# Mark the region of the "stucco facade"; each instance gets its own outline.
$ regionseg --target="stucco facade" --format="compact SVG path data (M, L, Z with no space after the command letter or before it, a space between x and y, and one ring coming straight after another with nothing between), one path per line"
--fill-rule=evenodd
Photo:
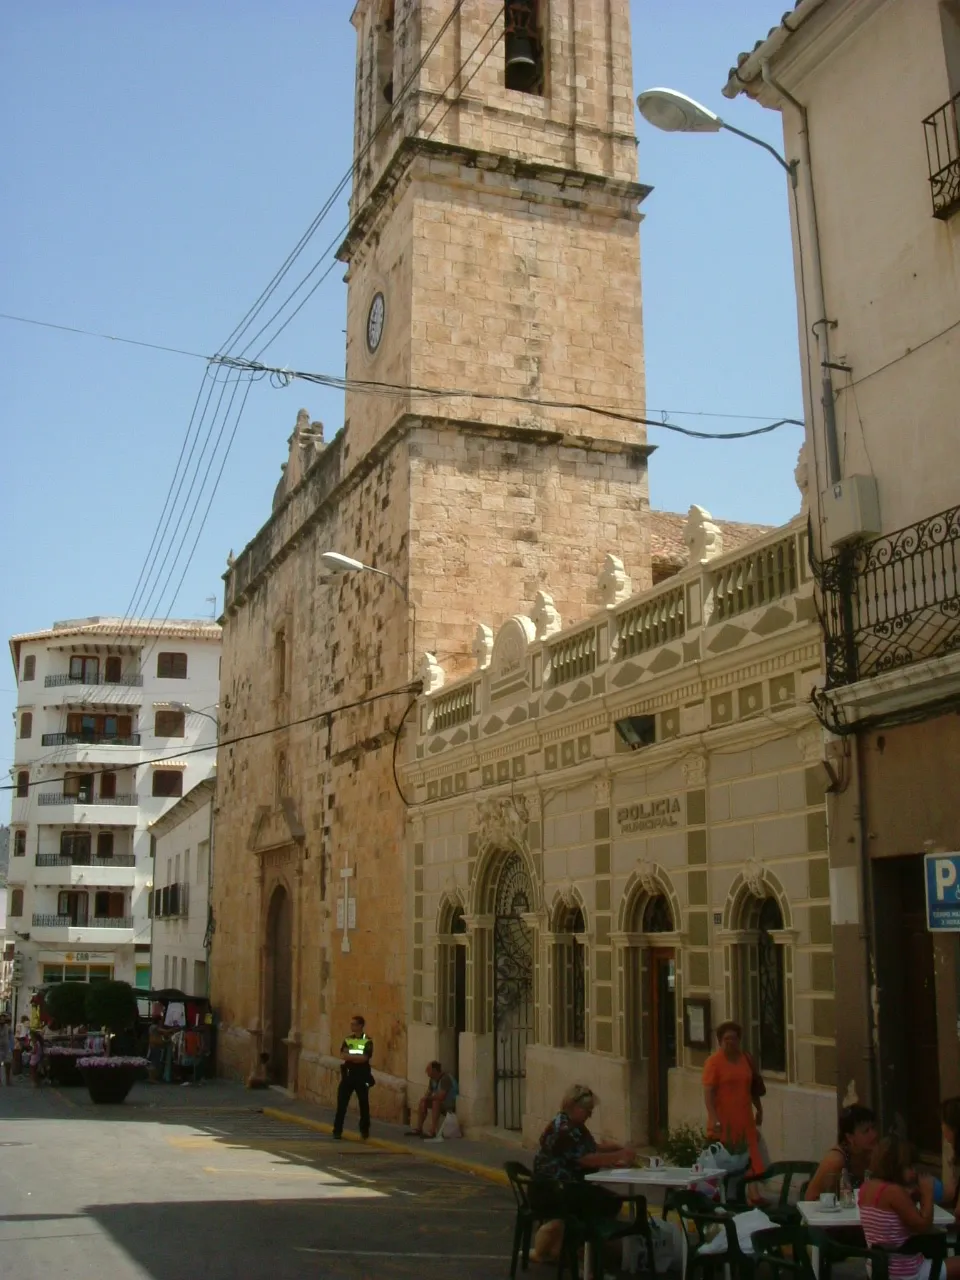
M825 802L824 738L808 700L820 677L820 646L802 520L725 554L713 524L693 528L689 566L657 587L636 593L616 558L597 563L605 606L575 626L564 626L549 597L517 602L524 610L492 632L478 630L475 671L421 699L418 740L403 777L414 804L407 841L407 906L412 934L408 1073L413 1090L427 1060L437 1056L460 1074L460 1113L467 1126L520 1129L533 1142L572 1081L588 1083L602 1097L596 1125L604 1135L646 1144L670 1125L703 1121L701 1069L720 1019L737 1017L768 1081L764 1132L774 1157L813 1158L832 1138L835 1121L834 991ZM706 1025L702 1044L689 1044L690 1018Z
M501 7L492 0L472 0L452 25L444 6L405 0L389 7L362 0L352 18L358 32L356 167L350 230L339 253L347 267L347 377L437 390L378 395L348 390L344 428L322 449L317 427L301 414L270 519L227 570L221 738L266 732L220 753L212 996L220 1011L222 1068L245 1075L258 1052L270 1053L275 1077L306 1095L330 1099L337 1080L339 1041L352 1013L364 1012L377 1046L373 1106L381 1115L399 1115L405 1104L409 924L405 913L404 804L393 781L394 744L413 695L409 685L425 650L467 668L477 608L494 624L548 580L558 584L557 604L572 617L590 610L597 561L616 544L638 586L650 583L647 450L643 427L576 410L514 401L595 401L643 417L638 205L647 190L635 180L627 0L592 0L572 17L559 6L545 6L543 36L551 70L541 94L505 89ZM333 578L320 560L334 550L394 575L395 583L368 573ZM458 84L450 79L489 26L491 34ZM396 88L389 104L383 91L390 73Z
M151 825L153 864L153 898L150 964L152 990L176 988L191 996L208 996L209 896L212 851L211 841L216 783L215 773L199 782L164 815Z
M50 629L13 636L9 644L18 688L9 881L8 931L23 959L22 1001L47 982L112 977L145 987L149 986L153 871L149 826L210 770L216 754L215 731L209 716L219 697L220 626L208 621L128 620L96 617L55 623Z
M821 713L835 734L829 757L836 781L829 806L831 886L837 968L838 1082L841 1091L878 1104L885 1126L897 1117L924 1152L940 1148L939 1100L957 1092L957 1000L960 947L956 933L931 936L924 898L924 854L960 850L960 792L953 781L958 747L954 725L960 700L960 488L955 448L960 422L960 137L960 7L955 0L803 0L752 52L742 54L723 92L746 93L782 113L786 156L798 160L796 201L792 208L801 356L804 371L811 515L827 659ZM832 521L837 493L861 483L878 498L841 540ZM836 423L837 465L827 471L832 416ZM923 1046L904 1056L902 1045Z

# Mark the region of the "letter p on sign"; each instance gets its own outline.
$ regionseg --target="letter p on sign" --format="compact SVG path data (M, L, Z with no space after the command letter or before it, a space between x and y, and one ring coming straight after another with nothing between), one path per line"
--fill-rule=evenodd
M941 903L947 895L947 891L954 888L957 882L957 869L953 860L948 858L942 858L934 860L934 878L936 890L936 900Z

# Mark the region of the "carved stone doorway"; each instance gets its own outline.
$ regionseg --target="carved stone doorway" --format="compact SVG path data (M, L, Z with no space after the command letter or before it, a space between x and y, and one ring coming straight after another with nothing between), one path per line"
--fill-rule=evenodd
M268 911L266 936L265 1013L265 1026L268 1032L266 1050L271 1057L268 1066L270 1077L278 1084L288 1086L288 1046L286 1042L291 1028L292 1012L293 949L292 944L293 913L291 897L283 885L277 885L271 897Z

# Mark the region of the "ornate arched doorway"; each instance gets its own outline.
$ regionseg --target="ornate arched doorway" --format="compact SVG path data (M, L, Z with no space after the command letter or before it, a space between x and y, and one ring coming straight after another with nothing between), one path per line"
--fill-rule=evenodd
M533 1033L534 1011L533 971L534 957L532 932L523 917L531 912L533 896L530 880L521 857L515 853L507 856L502 865L496 885L494 916L494 990L495 1070L494 1088L497 1124L508 1129L521 1130L524 1107L526 1048Z
M293 914L291 897L283 885L278 885L273 891L268 910L266 936L266 959L265 990L266 998L265 1023L268 1034L266 1048L270 1056L269 1069L271 1078L283 1086L288 1085L288 1047L286 1041L291 1028L293 960L292 937Z

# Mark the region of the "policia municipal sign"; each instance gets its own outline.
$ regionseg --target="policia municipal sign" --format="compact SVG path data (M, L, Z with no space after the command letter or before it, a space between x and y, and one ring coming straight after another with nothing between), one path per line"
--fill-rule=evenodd
M945 931L960 932L960 853L932 853L925 855L925 878L928 930L933 931Z

